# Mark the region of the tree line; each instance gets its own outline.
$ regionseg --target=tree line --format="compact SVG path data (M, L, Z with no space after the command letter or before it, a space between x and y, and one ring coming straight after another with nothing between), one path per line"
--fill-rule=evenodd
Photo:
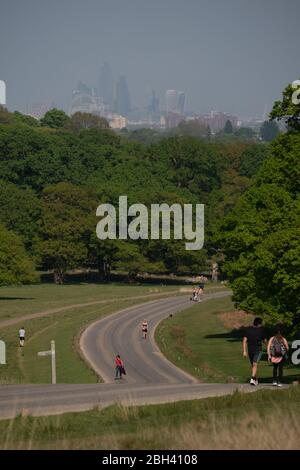
M282 102L276 102L271 115L273 120L285 119L289 128L270 143L254 141L246 135L212 139L190 135L183 126L173 135L156 137L145 143L129 133L115 134L103 118L82 113L69 117L61 110L51 110L40 122L30 117L0 109L0 285L22 282L30 283L37 279L36 270L53 270L57 284L63 282L65 274L70 269L81 267L97 268L101 277L108 277L111 269L127 271L129 279L133 279L138 272L198 274L207 269L208 260L217 260L232 285L236 302L248 310L258 312L291 324L296 320L300 323L299 300L299 158L300 153L299 112L297 106L287 115L288 93L285 89ZM96 207L104 201L117 205L119 195L127 194L129 204L140 202L148 206L153 203L205 203L205 248L197 252L186 251L181 240L100 241L96 237Z

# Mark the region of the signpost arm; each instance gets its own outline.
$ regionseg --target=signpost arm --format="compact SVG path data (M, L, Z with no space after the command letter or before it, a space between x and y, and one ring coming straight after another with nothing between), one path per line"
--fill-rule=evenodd
M52 384L56 384L56 365L55 348L55 342L53 339L51 342L51 352L52 370Z

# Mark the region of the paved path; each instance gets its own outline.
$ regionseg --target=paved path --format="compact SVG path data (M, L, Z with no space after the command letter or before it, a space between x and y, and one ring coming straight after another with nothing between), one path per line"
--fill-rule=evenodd
M94 323L86 329L81 338L81 346L83 353L90 364L106 383L102 384L59 385L0 385L0 418L11 418L20 413L36 415L58 414L63 412L88 410L94 407L104 407L117 402L128 405L163 403L187 399L195 399L230 394L237 390L244 392L251 392L258 389L246 384L200 384L193 378L176 367L163 357L156 345L154 339L155 326L164 318L190 306L190 301L185 297L175 297L166 299L157 300L128 308ZM119 351L126 363L127 375L122 381L114 381L113 357ZM149 322L150 335L147 340L141 339L140 324L145 317ZM206 299L222 297L229 294L224 291L212 294L207 294ZM266 385L262 387L270 388L272 386Z
M83 333L80 340L80 346L83 354L90 365L107 383L114 381L114 358L116 354L120 354L124 362L127 375L121 380L126 383L168 384L195 383L195 379L172 364L162 355L154 340L154 331L159 322L170 315L191 306L191 303L188 296L157 300L123 310L91 324ZM143 319L147 319L149 328L149 336L146 340L142 337L141 326ZM230 295L228 291L206 294L205 299L220 298Z
M101 300L88 302L84 303L73 304L55 308L20 316L0 321L0 329L3 328L28 321L33 319L40 318L51 315L64 312L70 310L74 310L80 308L87 307L100 304L111 303L116 303L119 301L137 300L140 299L154 298L154 297L158 298L166 296L170 296L173 292L170 291L166 292L160 292L127 297L108 299ZM175 295L181 291L179 289L178 291L174 291Z

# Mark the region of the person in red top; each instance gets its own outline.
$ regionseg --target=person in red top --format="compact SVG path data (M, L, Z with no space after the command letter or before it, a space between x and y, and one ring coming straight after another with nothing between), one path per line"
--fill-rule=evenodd
M124 368L123 362L120 356L121 355L117 355L115 359L115 364L116 368L115 370L116 374L115 376L115 380L123 378L122 377L122 375Z

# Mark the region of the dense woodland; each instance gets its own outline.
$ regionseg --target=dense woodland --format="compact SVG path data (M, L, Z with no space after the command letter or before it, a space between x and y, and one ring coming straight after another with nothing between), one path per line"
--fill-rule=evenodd
M50 110L41 121L0 108L0 285L38 282L37 270L53 270L56 282L63 282L65 273L74 268L98 268L99 276L108 278L111 269L123 270L131 280L140 272L154 273L199 274L207 271L212 260L218 261L223 276L229 279L234 291L234 299L242 308L269 316L273 320L282 320L291 326L300 323L299 299L300 273L299 234L300 128L300 105L291 105L291 90L288 86L281 101L276 102L271 115L272 119L285 119L288 126L287 131L275 137L273 121L261 131L276 138L270 142L256 140L251 132L224 132L217 136L183 124L168 136L150 130L116 133L110 130L105 119L77 112L71 119L61 110ZM147 240L131 241L113 240L101 241L96 238L96 208L102 202L109 202L117 206L119 195L127 195L129 204L140 202L149 206L154 203L205 203L205 247L199 251L186 251L183 241Z

